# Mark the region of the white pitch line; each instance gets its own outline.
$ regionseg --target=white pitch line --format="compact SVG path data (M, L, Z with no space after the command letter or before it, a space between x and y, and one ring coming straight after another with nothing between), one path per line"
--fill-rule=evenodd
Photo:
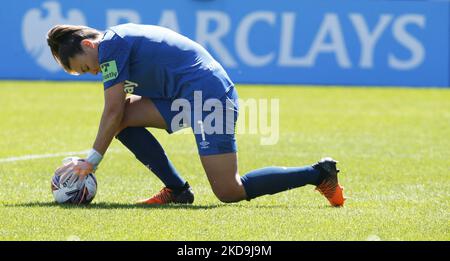
M16 157L0 158L0 163L9 162L21 161L28 160L36 159L49 158L65 156L69 156L88 153L88 150L84 151L74 152L66 152L50 154L30 155L28 155Z
M83 154L87 154L90 150L84 150L86 151L70 152L65 152L50 154L49 154L28 155L16 157L0 158L0 163L12 162L19 161L31 160L35 159L50 158L66 156L71 156ZM115 152L120 150L115 149L111 149L107 151L110 152Z

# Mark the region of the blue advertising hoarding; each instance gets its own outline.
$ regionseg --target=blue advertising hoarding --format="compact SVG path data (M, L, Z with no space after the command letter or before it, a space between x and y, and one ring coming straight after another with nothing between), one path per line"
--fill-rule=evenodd
M23 1L4 1L0 10L1 31L0 52L2 60L0 67L0 79L87 80L101 79L97 76L74 76L64 73L53 60L45 40L46 33L54 24L83 24L102 30L117 24L130 22L161 25L179 32L202 44L225 68L235 83L350 85L450 87L450 20L450 1L438 1L326 0L286 0L282 1L268 0L187 0L155 1L133 0L83 1L69 0Z

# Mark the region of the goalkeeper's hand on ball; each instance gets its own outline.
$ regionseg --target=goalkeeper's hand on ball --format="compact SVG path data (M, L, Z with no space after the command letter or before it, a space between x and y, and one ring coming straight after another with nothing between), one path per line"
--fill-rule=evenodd
M91 173L94 173L103 157L103 156L94 149L91 149L88 153L86 159L79 159L76 163L74 167L74 173L78 175L85 176Z
M85 159L80 159L78 160L77 160L73 168L73 172L78 175L81 176L86 176L91 173L94 173L95 169L93 164L89 162Z

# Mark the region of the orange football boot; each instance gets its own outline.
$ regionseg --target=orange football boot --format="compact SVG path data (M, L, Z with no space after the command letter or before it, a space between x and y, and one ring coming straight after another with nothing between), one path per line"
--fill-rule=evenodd
M336 168L336 161L331 158L327 157L322 159L317 163L312 166L317 169L321 172L322 180L320 184L315 189L325 196L332 206L337 207L342 207L346 198L344 197L343 190L344 188L340 185L338 181L337 174L339 173L339 169Z
M136 203L138 204L153 205L161 205L173 203L178 204L192 204L194 200L194 194L191 187L186 182L185 189L179 193L175 193L172 189L165 187L162 189L157 193L150 198L137 201Z

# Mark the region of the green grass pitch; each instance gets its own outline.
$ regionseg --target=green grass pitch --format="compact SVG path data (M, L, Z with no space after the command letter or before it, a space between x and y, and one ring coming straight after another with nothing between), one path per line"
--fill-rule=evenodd
M315 191L313 186L307 186L278 194L233 204L224 204L217 200L211 190L199 161L193 135L169 135L160 130L151 130L160 141L179 170L195 189L196 200L193 206L140 207L133 204L135 200L152 195L163 185L115 139L96 175L99 183L98 192L92 204L86 207L61 206L54 203L50 190L50 178L64 156L6 162L5 158L86 150L90 148L95 137L103 105L103 92L101 83L42 82L4 82L0 83L0 240L290 240L450 240L450 90L438 89L312 87L254 86L237 85L240 98L278 98L280 106L280 139L276 146L261 146L259 134L238 134L239 162L241 176L252 169L270 165L287 166L307 165L329 155L339 160L340 179L348 198L344 208L330 208L325 198Z

